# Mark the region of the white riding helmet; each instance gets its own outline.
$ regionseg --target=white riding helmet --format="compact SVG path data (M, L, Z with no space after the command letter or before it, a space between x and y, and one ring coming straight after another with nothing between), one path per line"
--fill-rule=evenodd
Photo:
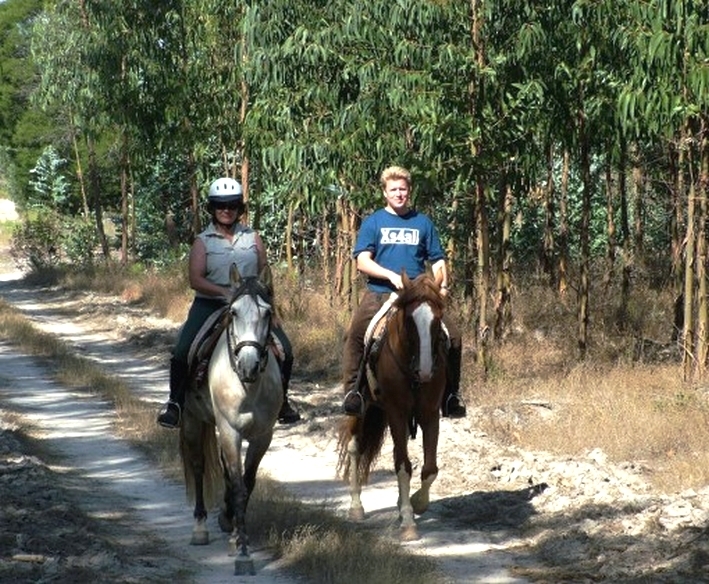
M234 179L227 177L223 177L212 182L209 189L208 200L210 202L243 202L243 192L241 184Z

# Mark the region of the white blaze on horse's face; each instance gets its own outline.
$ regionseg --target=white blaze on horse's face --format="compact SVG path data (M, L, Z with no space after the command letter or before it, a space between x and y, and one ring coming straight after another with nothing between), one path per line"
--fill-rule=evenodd
M428 303L422 303L414 309L411 315L417 331L419 340L419 364L418 377L420 382L424 383L430 381L433 375L433 367L434 363L433 352L432 325L435 318L431 307Z
M243 382L252 382L257 379L265 363L270 326L272 308L270 304L257 295L247 293L236 299L231 306L231 310L233 317L231 325L238 350L235 355L236 373Z

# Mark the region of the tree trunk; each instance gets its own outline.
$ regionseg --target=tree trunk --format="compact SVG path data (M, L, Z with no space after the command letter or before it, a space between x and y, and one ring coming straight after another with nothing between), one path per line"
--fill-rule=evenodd
M329 220L329 212L332 210L325 204L321 218L320 234L322 254L322 263L323 281L325 284L325 290L328 301L331 306L333 305L334 291L334 285L331 268L331 246Z
M90 215L89 205L86 192L86 188L80 156L76 131L76 126L74 122L74 115L72 111L70 115L71 133L71 139L75 157L75 163L77 182L78 180L81 195L82 205L84 219L88 220Z
M202 231L202 223L200 209L200 205L199 188L197 182L196 162L194 152L190 149L188 156L188 171L190 194L192 217L192 240Z
M489 335L489 328L487 322L487 295L489 288L489 227L484 178L480 173L475 179L475 236L477 252L477 263L476 286L478 305L477 361L483 367L483 376L487 375L488 366L487 343ZM482 73L486 65L485 49L482 32L484 22L482 0L471 0L471 39L476 61L476 70L472 73L469 83L469 100L470 114L474 124L482 125L481 105L484 101L484 83ZM473 159L481 158L482 150L482 140L478 137L471 142L471 152Z
M581 112L579 125L580 149L580 160L582 180L582 204L580 234L580 247L581 251L580 264L580 274L577 305L578 325L577 341L580 359L584 359L587 352L588 344L589 308L590 282L590 229L591 199L592 189L590 167L590 140L585 123L583 111Z
M489 260L489 225L487 205L485 197L485 189L479 177L476 187L476 245L478 254L477 261L477 274L478 318L478 349L477 354L479 363L482 364L485 374L487 373L488 365L487 343L489 339L489 327L487 323L487 302L490 279Z
M550 285L553 289L556 284L554 260L554 241L555 197L555 188L553 166L555 153L553 144L550 144L547 151L547 185L543 192L544 198L544 230L543 237L542 268L543 272L548 275Z
M709 181L709 154L707 146L707 130L704 119L702 125L700 144L700 159L701 163L698 190L698 202L699 208L697 242L697 262L698 300L697 349L697 372L700 378L703 378L706 372L708 350L709 310L707 304L707 258L706 223L708 218L707 213L707 185Z
M345 196L336 199L337 211L338 236L336 242L336 275L336 286L339 282L339 289L336 288L340 295L348 312L351 312L358 302L359 294L357 283L355 262L353 261L351 252L354 248L358 229L357 216L351 208Z
M510 272L512 255L511 250L511 240L513 196L511 185L508 184L501 189L499 206L500 246L499 264L497 272L497 290L495 306L495 342L501 342L508 331L512 317L510 303L511 293L511 283Z
M103 224L101 196L100 181L98 166L96 159L95 145L92 138L87 137L87 146L89 161L89 176L90 196L93 206L95 220L98 239L101 246L104 259L108 260L110 257L110 252Z
M609 146L606 153L605 176L606 210L607 216L607 262L603 285L604 293L607 294L612 283L615 270L616 254L616 234L615 211L613 181L612 164L610 148Z
M128 247L130 227L128 197L127 155L127 135L126 137L125 127L122 131L121 144L120 171L121 207L121 223L122 227L121 242L121 265L126 266L128 262Z
M696 246L695 223L695 193L694 185L691 181L686 199L687 204L685 243L684 282L684 324L682 337L683 353L683 368L685 381L690 379L693 373L695 360L694 345L694 316L693 311L694 301L695 257ZM684 156L680 154L678 169L680 175L684 173Z
M559 295L563 298L566 294L568 287L568 275L569 253L568 246L569 242L568 189L570 169L570 157L568 149L564 150L559 203L559 221L560 225L559 240L559 265L558 288Z
M685 157L685 153L683 149L676 149L672 148L668 157L670 169L674 178L674 188L669 188L670 206L670 227L672 266L672 274L677 285L677 289L681 292L683 283L682 274L683 272L682 267L683 247L682 234L684 226L682 198L685 187L684 175Z
M292 274L294 269L293 264L293 256L292 252L293 248L293 228L294 206L292 200L289 204L286 229L285 244L286 261L288 273Z

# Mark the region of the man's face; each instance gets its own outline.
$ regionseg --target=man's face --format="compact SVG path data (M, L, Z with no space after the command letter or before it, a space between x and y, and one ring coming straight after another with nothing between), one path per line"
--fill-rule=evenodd
M404 213L408 210L409 188L407 181L404 179L390 179L385 182L384 194L386 199L388 208L398 214Z

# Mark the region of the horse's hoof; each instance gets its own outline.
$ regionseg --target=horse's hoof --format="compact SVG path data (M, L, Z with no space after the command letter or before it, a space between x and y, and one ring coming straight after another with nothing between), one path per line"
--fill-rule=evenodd
M401 541L415 541L419 539L418 532L416 526L410 526L401 528Z
M208 545L210 541L209 538L209 534L207 530L202 532L193 532L190 542L190 545Z
M350 520L356 521L360 521L364 520L364 510L362 506L357 507L350 507L348 515Z
M229 519L224 511L221 511L218 516L218 524L222 532L227 533L231 533L233 530L233 526L231 520Z
M424 513L428 509L429 503L429 499L428 494L421 491L417 491L411 498L410 500L413 510L415 514L420 515Z
M234 566L234 574L238 576L239 575L255 575L256 572L253 560L247 556L240 556L235 559Z

